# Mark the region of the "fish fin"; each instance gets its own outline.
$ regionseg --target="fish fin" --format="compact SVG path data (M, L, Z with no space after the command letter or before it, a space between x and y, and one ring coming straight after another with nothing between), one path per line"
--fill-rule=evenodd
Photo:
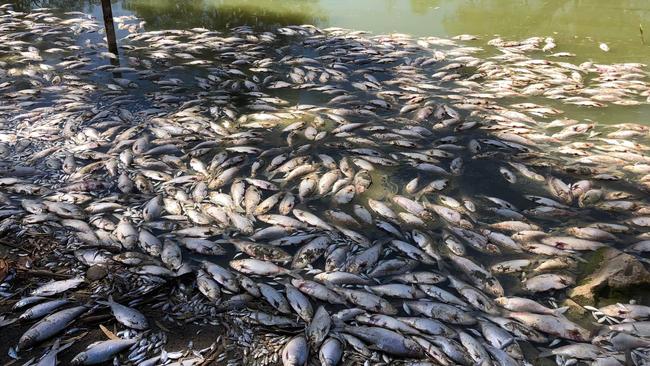
M569 256L577 261L584 263L588 263L588 261L584 259L577 255L571 255Z
M410 308L406 302L403 302L402 307L405 313L410 316L412 315L412 312Z
M626 366L630 366L634 365L634 362L632 358L632 349L628 349L624 351L625 359L625 364Z
M331 318L333 325L332 330L335 331L343 331L346 325L344 321L340 319L335 317L331 317Z
M267 172L265 176L266 176L267 180L272 181L274 177L279 173L275 170L271 172Z
M427 195L422 194L421 196L422 198L422 202L425 207L428 207L426 206L431 205L431 203L427 196Z
M300 274L301 269L292 269L294 270L290 270L286 273L290 276L297 279L302 280L304 279Z
M111 295L110 294L107 300L99 300L95 301L96 303L104 305L111 306L111 304L115 303Z
M52 346L50 351L52 352L53 351L58 352L59 347L60 349L61 338L56 338Z
M202 265L203 261L206 261L203 259L191 258L190 256L189 261L191 263L190 266L191 267L194 269L200 268Z
M286 278L281 278L276 281L278 284L285 285L292 285L290 280ZM301 277L300 279L302 279Z
M553 356L552 350L544 348L539 348L540 352L537 357L538 359L540 358L544 358L548 357Z
M640 256L635 256L637 259L647 264L650 264L650 259L639 257Z
M57 353L63 352L65 350L69 348L76 343L75 342L73 339L73 341L69 341L61 346L57 351Z
M325 280L321 282L323 283L322 284L329 289L336 292L336 287L332 282Z
M553 310L554 315L560 315L565 313L569 308L568 306L564 306L564 307L557 308Z

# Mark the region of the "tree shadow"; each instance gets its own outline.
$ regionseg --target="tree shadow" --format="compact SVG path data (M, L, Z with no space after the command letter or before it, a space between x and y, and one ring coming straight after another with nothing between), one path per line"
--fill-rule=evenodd
M148 29L184 29L196 27L202 27L213 30L226 30L238 26L251 26L257 29L270 29L281 26L300 24L318 24L326 21L328 17L319 10L318 0L277 2L267 0L263 1L226 1L218 3L207 0L190 0L181 2L170 0L156 0L142 1L124 0L122 4L123 8L132 12L140 18L146 21Z

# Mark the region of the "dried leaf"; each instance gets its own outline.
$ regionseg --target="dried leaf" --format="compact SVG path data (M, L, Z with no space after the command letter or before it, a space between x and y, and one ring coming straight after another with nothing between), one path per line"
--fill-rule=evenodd
M117 340L122 339L118 337L112 332L104 326L100 324L99 327L102 331L109 339L113 340Z
M0 282L2 282L8 274L10 266L8 261L5 259L0 259Z
M161 324L159 321L155 320L154 321L154 322L159 328L168 333L171 333L171 331Z

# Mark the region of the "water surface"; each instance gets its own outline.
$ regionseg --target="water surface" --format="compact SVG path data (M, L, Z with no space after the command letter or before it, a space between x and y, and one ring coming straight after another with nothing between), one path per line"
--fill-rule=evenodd
M519 40L534 36L553 37L558 47L551 52L568 52L577 55L564 60L576 64L587 61L602 63L633 62L647 63L650 58L650 2L645 0L593 0L589 1L571 0L359 0L352 1L334 0L189 0L182 1L165 0L121 0L113 2L114 16L134 15L146 22L145 30L204 28L215 30L223 30L244 25L263 30L285 25L312 24L321 27L340 27L382 34L395 32L421 36L451 37L462 34L471 34L481 38L475 44L482 47L487 40L498 37L510 40ZM563 105L563 110L572 118L610 124L625 122L650 123L645 117L650 111L648 106L599 109ZM69 0L13 1L17 11L44 6L66 11L85 11L101 18L101 8L98 1ZM611 50L605 53L599 47L599 43L606 43ZM118 30L118 39L129 34L124 30Z
M644 62L650 59L650 34L643 37L640 28L650 33L650 2L643 0L594 0L588 1L568 0L357 0L353 1L333 0L196 0L177 1L171 0L120 0L113 2L114 15L133 14L147 21L147 29L158 29L202 27L213 29L224 29L240 25L247 25L263 28L294 24L313 24L320 27L341 27L380 33L398 32L421 36L454 36L460 34L472 34L484 38L499 36L509 39L519 39L534 36L550 36L555 37L559 50L577 53L579 59L593 59L599 62ZM101 11L97 1L62 0L14 1L20 11L46 5L69 11L85 9L95 13ZM597 46L601 42L608 43L611 49L607 54Z

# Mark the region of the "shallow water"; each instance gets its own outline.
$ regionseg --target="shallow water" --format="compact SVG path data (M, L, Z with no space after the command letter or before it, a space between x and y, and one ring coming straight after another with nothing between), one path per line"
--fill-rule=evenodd
M473 34L484 38L498 36L508 39L519 39L541 35L554 37L560 50L576 53L579 61L592 59L598 62L645 62L650 56L650 3L644 0L622 0L618 1L600 0L585 1L535 0L362 0L352 1L330 0L190 0L181 2L169 0L121 0L113 2L114 16L133 14L147 22L147 30L160 29L180 29L199 27L221 30L247 24L264 30L280 25L311 24L321 27L339 27L381 33L399 32L419 36L454 36L460 34ZM17 10L49 6L66 11L82 10L100 15L99 1L46 0L42 1L15 1L1 1L15 4ZM611 51L605 54L597 47L601 41L609 44ZM640 28L647 32L644 37Z
M484 41L499 36L507 40L518 40L535 36L553 37L558 45L554 52L570 52L577 56L564 59L572 63L591 61L599 63L638 62L644 63L650 60L650 2L643 0L594 0L590 1L538 0L361 0L353 1L331 0L189 0L185 1L163 0L122 0L113 2L113 16L134 15L146 22L144 30L204 28L215 30L224 30L245 24L260 29L272 29L280 25L312 24L321 27L339 27L381 34L396 32L420 36L432 36L449 37L461 34L471 34L482 38L475 44L482 47ZM584 119L610 124L626 122L649 124L650 107L646 106L602 109L568 106L562 108L571 118ZM85 11L101 19L101 8L98 1L59 0L14 1L17 11L44 6L53 7L63 11ZM605 53L598 47L601 42L607 43L611 51ZM128 34L123 30L118 30L118 39Z

